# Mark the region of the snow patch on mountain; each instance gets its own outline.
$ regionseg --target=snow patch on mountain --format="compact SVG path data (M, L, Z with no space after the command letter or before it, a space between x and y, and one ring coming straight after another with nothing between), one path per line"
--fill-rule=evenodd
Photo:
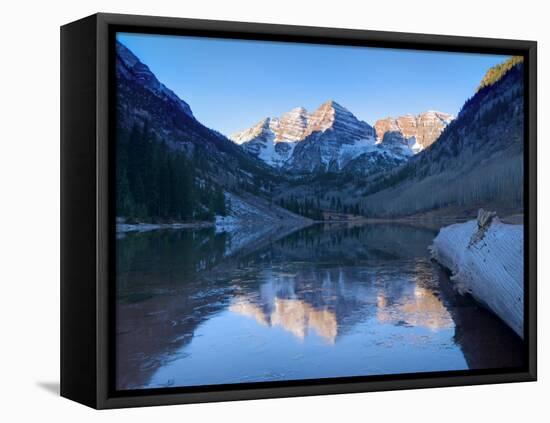
M363 154L370 153L376 150L377 147L374 138L365 138L358 140L352 144L343 144L340 150L340 153L338 161L339 168L342 168L344 164L358 157Z

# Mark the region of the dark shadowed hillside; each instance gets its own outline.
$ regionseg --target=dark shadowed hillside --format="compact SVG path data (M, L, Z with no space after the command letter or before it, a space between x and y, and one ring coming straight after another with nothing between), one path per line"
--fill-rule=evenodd
M474 207L490 204L494 208L501 204L521 212L523 197L523 63L516 63L497 78L493 69L488 72L493 76L485 79L493 82L480 88L476 94L466 102L457 118L444 131L437 142L394 171L381 175L363 185L361 205L368 215L389 216L407 215L451 206Z
M159 221L188 220L212 220L217 216L232 215L233 208L228 199L228 193L234 194L234 198L255 210L254 201L248 202L238 196L241 192L248 200L256 196L268 198L276 180L273 170L259 160L251 156L221 134L202 125L193 115L190 106L159 81L149 68L118 41L116 46L117 116L117 216Z

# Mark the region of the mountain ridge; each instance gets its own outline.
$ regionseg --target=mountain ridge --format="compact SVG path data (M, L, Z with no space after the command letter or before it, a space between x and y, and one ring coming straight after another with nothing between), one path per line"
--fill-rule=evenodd
M266 117L251 127L231 135L230 139L250 154L261 159L270 166L295 173L341 171L354 168L361 173L372 173L363 167L374 161L380 164L386 161L386 167L392 167L414 155L434 142L444 128L454 117L450 114L436 111L428 111L411 118L414 122L407 125L404 121L408 116L377 121L378 129L359 119L343 106L334 100L327 100L311 113L303 107L296 107L278 117ZM385 139L386 132L393 132ZM352 166L348 166L352 161L356 161ZM370 157L361 157L366 154Z

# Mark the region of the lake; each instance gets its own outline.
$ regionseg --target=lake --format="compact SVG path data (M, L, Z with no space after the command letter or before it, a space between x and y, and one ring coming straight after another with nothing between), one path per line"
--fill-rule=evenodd
M496 317L469 298L455 294L446 271L429 259L428 247L437 233L436 229L390 224L316 224L305 228L271 227L248 228L234 233L216 233L215 229L158 231L119 234L117 241L116 356L116 389L152 388L423 372L511 367L523 365L523 342Z

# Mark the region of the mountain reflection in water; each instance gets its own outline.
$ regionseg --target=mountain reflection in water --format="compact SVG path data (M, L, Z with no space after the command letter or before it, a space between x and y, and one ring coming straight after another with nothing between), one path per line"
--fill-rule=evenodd
M280 326L300 339L304 339L309 330L314 330L317 334L325 339L330 343L334 343L337 333L337 322L335 314L327 309L317 310L310 305L301 300L295 299L286 299L274 298L273 311L268 315L257 305L240 299L234 304L229 307L230 311L255 318L258 323L268 326Z
M117 388L125 389L369 375L518 366L522 364L522 341L496 318L469 299L455 294L445 273L429 260L427 249L436 232L416 227L377 224L350 227L339 225L315 225L293 231L284 230L262 231L270 236L254 237L254 244L237 242L228 234L216 234L213 230L187 231L161 231L127 235L117 241ZM239 239L246 239L248 234L240 232Z

